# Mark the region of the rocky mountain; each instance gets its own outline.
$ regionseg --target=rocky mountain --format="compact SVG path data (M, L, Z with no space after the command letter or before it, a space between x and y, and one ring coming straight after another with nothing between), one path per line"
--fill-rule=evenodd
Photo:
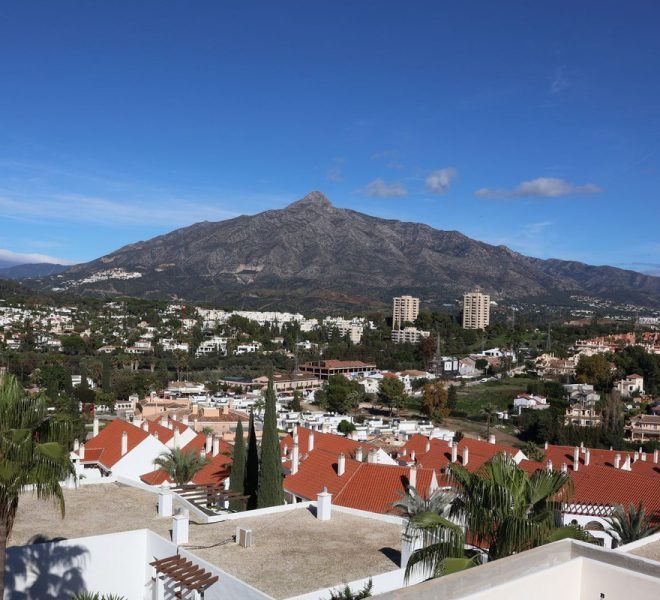
M20 280L45 277L51 275L55 275L66 270L68 267L64 265L47 263L35 263L31 264L24 264L9 266L0 269L0 278L16 280Z
M660 279L631 271L558 260L544 260L526 257L507 248L476 241L456 231L442 231L423 224L387 220L334 206L320 192L314 192L284 208L218 222L201 222L146 241L137 242L91 262L74 266L56 276L40 281L40 286L89 294L117 294L205 302L236 307L323 308L383 306L395 295L409 293L434 303L454 300L477 285L496 299L566 299L572 294L590 295L641 304L660 304Z

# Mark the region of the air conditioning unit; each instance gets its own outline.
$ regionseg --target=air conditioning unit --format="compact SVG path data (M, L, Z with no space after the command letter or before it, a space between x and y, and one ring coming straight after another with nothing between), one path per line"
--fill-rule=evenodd
M236 542L241 546L246 548L252 546L252 529L237 527L236 530Z

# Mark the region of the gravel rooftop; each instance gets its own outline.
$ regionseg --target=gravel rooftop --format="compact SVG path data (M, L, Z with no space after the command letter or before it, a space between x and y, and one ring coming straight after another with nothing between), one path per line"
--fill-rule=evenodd
M299 508L289 511L211 524L198 524L191 517L189 549L195 554L258 589L278 599L285 598L398 569L401 529L399 525L334 511L330 521L318 521L312 509ZM66 515L63 520L54 504L38 500L34 494L26 494L21 498L13 532L8 545L23 545L37 534L52 538L73 538L146 528L150 529L166 539L170 540L171 518L159 518L156 513L157 495L118 484L83 485L79 490L65 490ZM233 542L210 547L232 537L238 526L252 529L253 545L244 549Z

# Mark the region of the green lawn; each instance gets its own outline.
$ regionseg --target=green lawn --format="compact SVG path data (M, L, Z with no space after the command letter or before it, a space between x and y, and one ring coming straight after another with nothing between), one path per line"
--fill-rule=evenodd
M505 410L519 392L526 392L528 384L536 380L528 378L508 378L501 380L472 386L458 387L457 391L458 399L456 410L460 416L462 412L468 418L479 417L484 406L490 403L499 410Z

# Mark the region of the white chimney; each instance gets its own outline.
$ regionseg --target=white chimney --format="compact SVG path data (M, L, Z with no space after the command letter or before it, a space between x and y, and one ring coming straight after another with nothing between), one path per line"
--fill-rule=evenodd
M93 420L93 437L94 437L98 436L99 432L99 420L96 416Z
M623 465L621 468L622 470L631 471L631 458L630 454L627 454Z
M164 482L161 487L158 498L158 516L163 517L169 517L173 515L173 498L169 482Z
M164 414L161 418L160 425L164 427L167 427L167 416L165 415Z
M552 460L549 459L547 462L547 470L548 472L552 472L553 470L553 464Z
M579 469L580 453L580 448L576 446L574 449L573 463L573 467L574 471L578 471Z
M331 520L332 504L331 499L332 495L327 492L327 488L324 487L323 491L317 495L317 509L316 513L317 519L323 521Z
M562 463L561 470L562 473L567 473L567 465L564 461L564 463Z
M491 444L495 444L496 442L496 438L494 434L490 434L488 440L489 443Z
M291 470L291 474L297 473L299 468L299 448L297 443L294 443L292 453Z
M644 452L643 451L640 455L640 458L642 462L646 462L647 458L647 454Z
M367 462L370 464L376 464L377 462L377 453L376 449L372 449L368 451Z
M78 455L79 455L81 461L84 460L85 456L85 444L80 444Z
M427 453L430 451L431 447L431 443L430 438L428 438L425 445L425 453Z
M206 437L205 450L207 454L212 452L213 439L211 433L207 433Z
M213 438L213 448L212 455L213 457L218 456L218 455L220 451L220 437L216 434Z
M643 447L640 446L638 451L640 455L643 451Z
M80 443L78 438L77 438L75 439L74 440L73 447L73 451L76 453L78 453L80 448Z
M345 455L341 452L338 457L337 471L337 475L341 477L342 476L344 475L345 471Z
M587 448L585 453L584 462L585 466L589 466L590 462L590 449Z
M549 446L549 442L546 440L544 444L544 449L547 450L548 450Z
M121 437L121 455L124 456L128 451L128 435L126 431L123 431Z
M658 463L659 457L659 450L657 449L655 449L653 455L653 463L656 464Z
M173 516L172 529L172 541L177 546L188 543L189 539L189 518L187 510L183 510Z
M173 442L174 448L178 448L181 446L180 435L179 429L175 427L173 437Z
M411 453L410 458L412 462L415 462L416 458L416 452L413 450Z
M451 450L451 462L454 463L457 461L458 451L458 449L457 444L453 444Z
M409 474L409 486L412 487L416 487L416 481L417 467L414 465L410 467Z
M203 446L200 450L200 457L204 458L206 457L206 453L205 446Z
M308 453L310 453L314 450L314 446L315 438L314 430L311 430L308 437Z
M148 422L145 420L142 424L142 430L146 432L148 432L149 426L148 427Z
M451 437L448 441L448 446L450 449L453 445L453 440Z
M358 462L362 462L363 460L363 449L362 447L358 447L356 450L355 456L355 460ZM404 453L405 455L405 451L404 449Z
M617 470L618 469L621 467L621 455L617 453L615 456L614 461L614 466Z
M462 456L462 462L463 466L467 465L469 460L469 449L467 445L465 445L463 449Z

